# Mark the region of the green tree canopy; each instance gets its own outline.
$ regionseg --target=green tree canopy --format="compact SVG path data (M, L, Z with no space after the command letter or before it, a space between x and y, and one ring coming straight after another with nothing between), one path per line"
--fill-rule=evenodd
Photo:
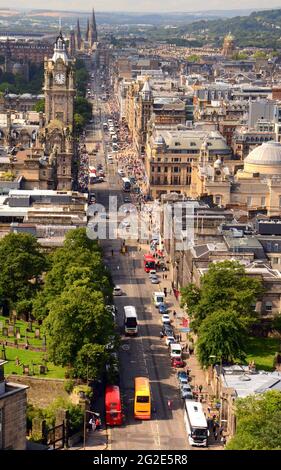
M78 353L77 358L75 362L75 374L80 378L87 380L95 379L101 377L101 376L110 357L105 345L88 343L83 345L81 349Z
M227 450L281 450L281 443L280 439L281 431L281 393L277 390L272 390L260 395L249 396L242 399L237 399L235 403L236 407L237 427L235 436L230 441L227 446Z
M44 324L48 342L48 349L51 360L56 364L74 366L79 352L85 344L95 344L106 345L114 332L114 327L112 318L105 308L103 296L100 292L94 291L84 286L72 286L69 290L65 290L51 303L48 317L45 319Z
M221 359L223 363L233 362L233 360L238 359L244 360L246 355L245 351L246 345L246 337L247 327L242 319L238 316L236 312L230 311L218 311L210 314L201 323L198 333L199 338L197 342L197 351L199 360L202 365L210 365L215 361L209 356L216 356L216 360L218 363Z
M4 307L5 312L8 313L9 305L15 304L20 301L27 300L31 300L35 294L40 284L40 276L46 267L47 263L45 255L41 252L39 244L33 236L28 234L19 234L11 233L3 238L0 242L0 285L1 301Z
M211 313L224 310L228 310L236 312L244 321L248 320L249 324L255 320L256 314L253 307L263 291L263 287L260 279L251 277L246 274L245 269L239 262L231 261L222 261L224 262L210 264L208 271L201 279L201 288L198 289L194 286L187 286L181 290L182 298L182 306L186 305L190 316L192 319L192 325L196 332L202 321Z
M44 112L45 110L45 99L43 98L39 100L38 100L36 104L35 104L33 109L35 110L33 111L40 112Z

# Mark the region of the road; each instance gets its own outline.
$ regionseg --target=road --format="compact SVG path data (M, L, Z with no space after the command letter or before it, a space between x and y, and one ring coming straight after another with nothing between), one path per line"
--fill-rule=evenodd
M168 350L164 342L160 339L161 319L157 309L153 305L151 299L154 291L161 291L161 284L154 286L149 282L148 275L144 272L142 260L144 253L148 251L148 245L141 245L142 251L139 251L136 241L132 240L127 243L128 251L126 255L120 255L121 239L102 241L105 263L109 266L115 284L120 286L125 293L123 297L115 297L115 303L118 309L117 321L121 332L123 307L127 305L135 305L138 314L139 324L139 333L137 337L131 338L122 336L121 348L119 353L121 378L120 384L126 418L124 426L109 429L109 450L155 450L190 449L183 419L182 401L179 395L176 376L176 372L171 368ZM90 156L90 166L101 162L106 170L106 181L100 184L96 184L94 190L97 196L97 202L108 208L108 202L109 196L116 196L119 207L124 201L116 164L110 164L106 165L104 151L106 141L104 141L100 151L97 156ZM137 376L147 376L150 380L152 396L152 406L154 410L151 421L135 421L133 415L134 378ZM87 132L86 146L89 150L93 148L93 141L104 139L103 132L97 125L99 110L96 105L95 110L95 124ZM106 104L101 103L102 115L102 123L106 116ZM167 402L170 398L173 402L172 411L168 409Z

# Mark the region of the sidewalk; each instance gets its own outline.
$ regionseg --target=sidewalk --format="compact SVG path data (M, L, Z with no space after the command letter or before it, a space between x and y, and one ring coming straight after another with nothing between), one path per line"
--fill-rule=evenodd
M80 442L73 446L66 449L64 450L83 450L102 451L107 449L108 445L108 438L107 431L105 428L101 428L103 429L93 431L91 430L86 432L86 438L85 449L84 447L84 443Z

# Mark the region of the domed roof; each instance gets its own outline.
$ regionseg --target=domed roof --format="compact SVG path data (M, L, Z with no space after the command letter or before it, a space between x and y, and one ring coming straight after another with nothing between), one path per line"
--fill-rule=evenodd
M264 165L270 166L271 165L275 166L276 165L281 165L281 144L275 141L271 141L262 144L251 151L244 161L245 164Z

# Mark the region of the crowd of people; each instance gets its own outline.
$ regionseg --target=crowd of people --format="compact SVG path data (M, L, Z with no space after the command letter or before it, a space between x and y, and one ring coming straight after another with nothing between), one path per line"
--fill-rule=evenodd
M89 158L88 153L87 153L85 144L80 144L79 149L79 162L78 175L78 179L79 191L84 192L88 191L89 175Z

